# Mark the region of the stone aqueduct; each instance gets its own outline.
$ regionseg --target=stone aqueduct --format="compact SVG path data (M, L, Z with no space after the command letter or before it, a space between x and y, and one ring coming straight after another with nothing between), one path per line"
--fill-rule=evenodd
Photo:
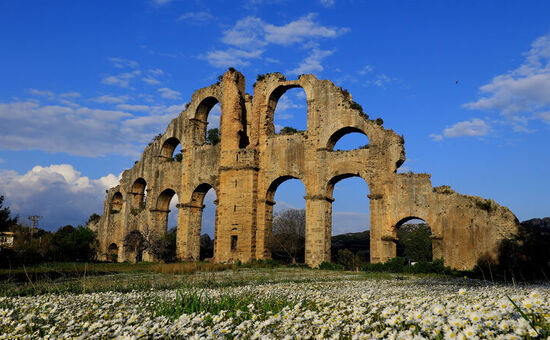
M366 181L370 190L371 262L383 262L395 256L396 227L406 219L421 218L431 226L434 258L443 258L446 264L459 269L472 268L482 256L495 256L499 241L517 231L518 221L512 212L490 200L456 193L447 186L432 187L429 174L397 173L397 169L405 160L404 140L392 130L387 130L363 113L350 94L327 80L320 80L312 75L303 75L291 82L279 73L269 74L255 82L253 96L245 92L245 77L231 68L218 83L196 91L186 109L170 123L162 136L145 148L141 158L131 169L124 171L119 185L108 190L101 219L92 227L97 231L99 242L99 259L106 259L109 253L116 252L118 261L135 261L135 254L124 248L123 239L135 229L148 238L166 235L170 198L177 193L178 199L177 257L181 260L198 259L203 201L207 190L214 188L217 198L214 245L216 262L270 259L269 242L271 235L275 191L280 184L289 179L300 179L306 188L306 263L313 267L330 260L333 190L336 183L345 178L356 176ZM274 112L279 99L289 88L301 87L307 96L307 131L289 135L275 135ZM369 147L347 151L333 151L334 145L343 135L357 131L369 137ZM217 102L221 108L220 126L221 144L211 145L206 143L207 116ZM183 158L181 162L172 161L172 153L181 143ZM152 254L144 252L143 260L155 260Z

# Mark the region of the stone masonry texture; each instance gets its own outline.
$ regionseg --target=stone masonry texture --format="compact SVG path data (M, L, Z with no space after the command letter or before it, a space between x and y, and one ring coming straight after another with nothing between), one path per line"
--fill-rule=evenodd
M254 96L245 93L245 77L231 67L218 83L196 91L186 109L169 124L165 132L145 148L140 160L122 174L120 184L107 191L103 213L99 221L91 226L97 233L99 241L98 258L133 262L137 260L156 261L154 255L146 250L140 258L135 250L123 242L129 233L139 233L146 242L166 235L170 200L175 193L178 197L177 256L179 260L199 260L201 222L204 196L212 188L217 196L216 205L214 256L215 262L248 261L255 259L269 259L274 196L278 186L288 179L300 179L306 188L306 263L313 267L330 260L333 190L336 183L348 177L360 177L368 184L370 208L370 262L383 262L395 256L396 229L405 221L418 218L426 221L432 230L433 259L443 258L446 265L459 269L472 269L480 258L495 258L499 242L517 232L518 220L510 210L490 200L456 193L448 186L432 187L429 174L397 173L397 169L405 160L404 139L392 130L385 129L379 121L371 120L353 100L351 94L327 80L321 80L312 75L303 75L289 82L280 72L260 76L254 86ZM279 99L289 88L301 87L307 96L307 131L284 135L275 133L274 113ZM206 143L207 115L218 102L221 106L220 129L221 143L214 145ZM369 139L368 147L347 151L334 151L334 146L341 137L352 132L364 133ZM174 160L173 153L179 144L183 148L181 161Z

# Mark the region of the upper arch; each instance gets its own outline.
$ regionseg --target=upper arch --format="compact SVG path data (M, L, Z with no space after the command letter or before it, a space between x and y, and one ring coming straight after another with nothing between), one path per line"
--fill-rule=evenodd
M357 127L353 126L348 126L339 129L330 136L327 142L326 147L328 150L333 151L336 144L342 137L348 134L353 133L358 133L362 134L368 138L370 137L361 129Z
M208 96L201 100L201 101L197 107L194 116L195 119L205 122L207 122L209 113L214 106L220 102L216 97L212 96Z

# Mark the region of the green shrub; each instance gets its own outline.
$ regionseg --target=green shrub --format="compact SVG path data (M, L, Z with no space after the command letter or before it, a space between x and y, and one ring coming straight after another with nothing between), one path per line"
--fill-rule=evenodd
M319 265L319 269L324 270L334 270L341 271L345 269L345 268L343 265L335 263L329 262L322 262L320 266Z

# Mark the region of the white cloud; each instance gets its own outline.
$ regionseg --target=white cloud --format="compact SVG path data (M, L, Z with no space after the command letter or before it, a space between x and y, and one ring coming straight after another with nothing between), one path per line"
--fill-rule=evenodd
M212 65L217 67L238 66L247 66L250 64L249 60L254 59L261 58L265 47L269 45L278 45L287 46L298 44L303 48L309 49L313 49L316 54L329 52L327 51L321 51L318 47L317 39L324 38L334 39L350 30L348 28L344 28L324 26L314 21L316 14L309 14L283 25L279 26L268 23L257 17L251 16L246 17L237 21L233 27L223 32L222 42L230 48L211 51L201 57L206 60ZM319 70L320 63L302 66L313 70ZM269 62L277 62L279 61L269 58Z
M191 21L199 23L204 23L213 20L214 18L209 12L201 11L199 12L188 12L181 15L178 19L178 20L183 21Z
M440 134L430 134L429 136L435 141L441 141L443 140L443 136Z
M100 103L107 103L112 104L123 103L129 99L129 97L127 96L116 96L105 95L91 99L92 101Z
M181 98L181 94L179 91L173 90L169 88L161 88L157 90L160 94L161 97L174 100L180 100Z
M157 85L161 84L161 81L160 81L155 78L151 76L145 76L147 77L143 77L142 80L147 83L153 85Z
M333 53L333 51L325 50L314 49L311 54L302 61L299 66L294 69L287 71L288 74L292 74L296 75L317 72L321 72L324 68L321 62L322 60Z
M368 65L364 66L358 73L361 75L364 75L373 71L374 69L374 67L370 65Z
M150 106L146 105L139 105L123 104L119 104L118 106L117 104L117 109L127 111L148 111L151 109Z
M137 70L135 70L131 72L122 73L118 75L114 76L114 75L107 76L102 79L102 83L110 85L114 85L119 86L123 88L129 88L129 84L130 80L141 74L141 71Z
M159 7L162 6L166 5L172 2L174 0L151 0L153 4L154 5Z
M202 58L208 61L211 65L219 67L232 67L247 66L251 63L247 60L252 59L259 58L263 52L263 50L259 50L247 51L231 48L225 50L216 50L208 52L206 55L202 56Z
M475 118L470 121L465 121L459 122L450 127L444 129L442 134L430 134L430 137L435 141L441 141L444 137L448 138L465 137L472 137L476 136L480 137L485 136L489 133L490 129L490 125L485 121L480 119Z
M326 7L331 7L335 4L335 0L320 0L321 5L322 5Z
M49 91L45 91L34 89L29 89L28 91L31 95L47 97L52 100L55 96L55 95L53 92Z
M127 68L125 67L132 68L136 68L140 65L135 61L129 60L121 58L117 58L111 57L113 58L108 58L109 61L113 63L113 65L117 68Z
M288 45L296 43L301 43L307 39L318 38L335 38L349 31L349 28L342 28L322 26L312 20L317 16L314 14L308 14L308 15L297 20L282 26L277 26L269 24L265 25L265 40L271 43L283 45Z
M521 130L527 130L525 126L530 119L544 119L541 113L550 111L550 34L537 38L531 45L531 49L524 54L525 59L519 67L504 74L494 77L491 82L480 87L480 91L483 96L476 101L463 104L466 108L474 110L495 111L506 117L510 122Z
M160 76L164 74L164 72L163 70L159 68L154 68L156 69L151 69L147 70L147 73L153 76Z
M19 174L14 171L0 171L0 190L6 197L13 213L23 216L38 215L45 217L40 221L40 227L51 229L67 224L84 224L92 213L102 213L102 202L105 196L105 190L114 185L118 184L118 179L113 173L95 180L84 176L69 164L59 164L47 166L36 166L24 174Z
M249 48L253 45L257 47L267 45L264 40L265 30L264 32L265 23L259 18L251 16L238 20L232 28L223 32L222 42L228 45L244 48L243 47Z
M81 94L78 92L67 92L59 95L60 98L77 98L81 97Z
M391 78L387 76L388 75L381 73L383 74L380 74L376 75L375 79L371 80L368 80L367 83L370 84L383 88L388 84L398 79L394 78Z
M165 129L167 123L183 110L183 105L164 106L162 105L150 107L147 116L135 116L123 110L107 110L85 107L74 107L59 105L43 105L35 101L16 101L8 103L0 103L0 147L5 150L40 150L53 153L61 152L73 155L88 156L98 156L110 154L133 155L139 155L144 144L150 141L152 136ZM145 106L129 106L135 111L145 110Z
M147 75L141 79L145 82L152 85L157 85L161 84L161 81L157 79L157 77L164 75L164 71L161 69L157 68L155 69L151 69L147 70Z

